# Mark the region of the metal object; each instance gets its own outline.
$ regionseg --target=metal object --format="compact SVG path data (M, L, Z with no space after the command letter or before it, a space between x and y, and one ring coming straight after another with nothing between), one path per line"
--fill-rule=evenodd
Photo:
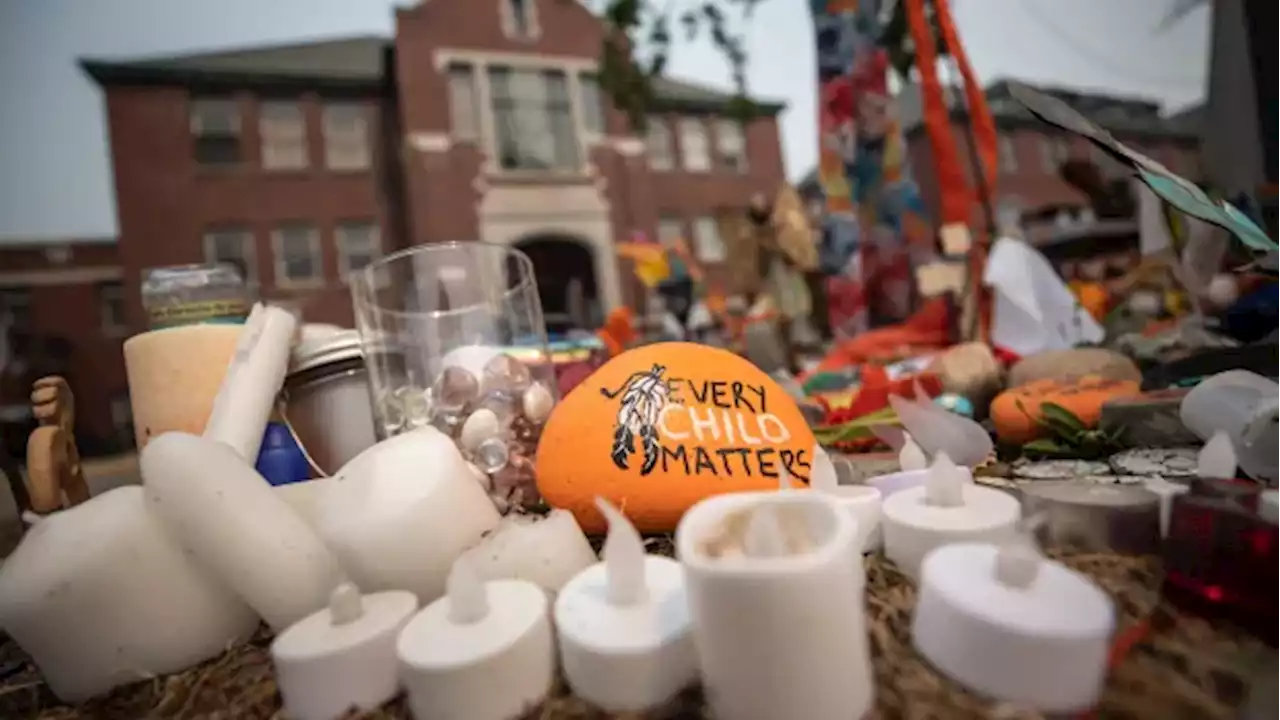
M1044 513L1044 521L1036 532L1040 542L1048 546L1063 546L1092 551L1142 555L1159 553L1160 547L1160 497L1148 489L1129 485L1103 485L1065 481L1045 481L1023 484L1021 488L1024 515Z
M343 330L302 344L295 350L292 365L284 384L284 419L314 469L322 475L333 473L350 459L376 442L368 379L358 334L353 330Z

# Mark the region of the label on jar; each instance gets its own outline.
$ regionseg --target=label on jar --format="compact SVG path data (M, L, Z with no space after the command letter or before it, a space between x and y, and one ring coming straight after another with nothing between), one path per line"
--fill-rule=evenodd
M248 314L248 303L241 298L213 300L160 305L148 308L151 329L160 329L191 324L216 322L235 323L243 323Z

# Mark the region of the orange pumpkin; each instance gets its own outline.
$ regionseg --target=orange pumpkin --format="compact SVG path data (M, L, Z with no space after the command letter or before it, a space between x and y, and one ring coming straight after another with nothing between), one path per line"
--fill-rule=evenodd
M742 357L720 349L689 343L662 343L632 349L612 359L574 389L555 409L542 432L536 462L538 488L550 506L571 510L587 533L603 532L607 526L593 504L596 495L612 501L644 532L672 531L686 509L702 499L719 493L777 488L782 471L799 483L808 482L816 441L796 403L772 379Z
M1092 375L1070 382L1048 379L1034 381L1002 392L993 401L990 407L990 415L1000 440L1018 445L1045 435L1040 423L1042 403L1054 403L1072 412L1087 426L1092 427L1100 421L1102 405L1113 399L1141 395L1140 384L1131 380L1114 380Z

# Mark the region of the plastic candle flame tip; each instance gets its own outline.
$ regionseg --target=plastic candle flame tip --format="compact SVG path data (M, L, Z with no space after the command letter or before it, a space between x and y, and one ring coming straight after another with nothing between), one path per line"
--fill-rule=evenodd
M782 528L776 512L771 506L760 506L752 512L747 524L743 541L743 553L751 557L777 557L785 555L786 551Z
M928 458L923 450L908 433L904 433L903 445L898 453L899 464L902 471L916 471L928 469Z
M1030 586L1038 574L1040 563L1039 553L1024 539L1018 538L1000 547L997 552L995 571L997 579L1007 587L1024 588Z
M643 600L647 593L645 581L645 551L642 539L634 526L619 509L603 498L596 497L596 506L608 523L608 532L602 551L602 557L605 567L607 595L610 603L619 606L633 605Z
M336 626L349 624L361 618L364 612L362 594L353 584L345 583L336 588L331 595L329 606L332 624Z
M1203 478L1235 478L1238 463L1237 456L1231 438L1225 431L1219 430L1207 441L1198 454L1197 465L1197 475Z
M489 611L488 597L484 581L479 577L466 556L461 556L453 565L446 582L446 596L449 602L448 620L458 624L468 624L477 622L487 616Z
M23 522L30 526L34 526L44 521L44 517L30 510L22 511L21 518Z
M790 475L786 468L781 468L778 478L779 490L782 491L790 490L792 486L791 483Z
M963 485L959 469L945 452L940 452L930 469L925 486L925 494L927 502L932 505L942 507L957 507L963 504Z
M815 445L812 452L814 457L811 467L809 484L811 489L821 492L830 493L835 491L839 484L838 474L834 463L830 455L820 446ZM785 468L782 474L786 475Z

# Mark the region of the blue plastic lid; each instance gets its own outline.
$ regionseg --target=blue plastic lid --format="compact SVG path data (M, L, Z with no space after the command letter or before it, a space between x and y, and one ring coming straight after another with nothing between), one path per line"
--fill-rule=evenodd
M276 486L305 481L311 479L311 469L304 455L286 426L280 423L271 422L267 426L255 468L271 485Z

